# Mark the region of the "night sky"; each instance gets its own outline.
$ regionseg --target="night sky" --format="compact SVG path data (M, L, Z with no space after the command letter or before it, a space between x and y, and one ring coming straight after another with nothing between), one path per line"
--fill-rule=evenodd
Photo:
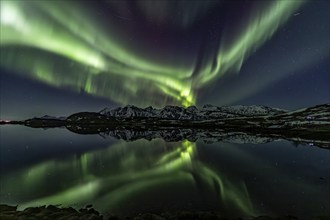
M330 1L326 0L237 0L233 1L221 0L156 0L116 1L112 0L92 1L39 1L1 0L0 15L0 46L1 51L0 68L0 89L1 119L22 119L46 114L60 116L82 111L97 111L103 108L132 104L142 107L150 106L161 107L166 105L199 106L208 103L215 105L258 104L287 109L296 109L330 102Z

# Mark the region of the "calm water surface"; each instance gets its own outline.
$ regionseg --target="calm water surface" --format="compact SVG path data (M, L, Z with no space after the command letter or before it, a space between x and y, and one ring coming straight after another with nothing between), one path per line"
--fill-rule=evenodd
M186 210L218 211L228 216L275 215L291 215L305 217L330 214L330 150L304 145L297 146L287 141L280 141L264 144L235 144L225 143L207 144L200 142L193 143L188 141L167 143L159 138L152 141L142 140L127 142L110 138L103 138L98 135L79 135L60 128L43 130L19 126L0 126L1 162L0 185L0 203L18 205L22 208L47 204L58 204L79 207L91 204L100 212L127 216L143 212L156 212Z

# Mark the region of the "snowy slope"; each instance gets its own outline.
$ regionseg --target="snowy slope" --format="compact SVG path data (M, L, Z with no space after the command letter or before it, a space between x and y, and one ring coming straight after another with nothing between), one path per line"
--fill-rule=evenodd
M110 109L106 108L98 113L105 115L109 117L126 118L140 117L145 118L158 118L162 119L185 120L195 120L218 119L229 118L242 117L261 116L281 114L285 113L286 111L278 109L270 108L271 107L252 105L254 106L244 106L240 105L234 106L229 106L219 107L210 105L206 105L200 110L195 106L191 106L187 108L175 106L166 106L161 109L155 109L151 107L144 108L145 109L130 105L123 107L119 107L114 109Z

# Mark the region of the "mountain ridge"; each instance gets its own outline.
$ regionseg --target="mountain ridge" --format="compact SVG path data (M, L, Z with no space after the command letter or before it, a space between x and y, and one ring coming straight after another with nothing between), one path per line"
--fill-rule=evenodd
M43 128L62 127L67 129L72 132L80 134L98 134L102 136L109 136L130 141L132 141L143 138L148 140L156 138L161 138L167 141L179 141L184 140L195 141L198 139L208 142L227 141L234 139L239 139L239 142L246 143L266 142L279 139L286 139L295 142L306 143L310 145L316 145L330 149L330 104L323 104L293 111L289 111L262 106L225 106L219 107L210 105L206 105L199 109L195 106L191 106L186 108L175 106L166 106L161 109L156 109L152 107L142 108L130 105L111 109L105 108L98 112L79 112L66 117L55 117L47 115L39 118L34 118L16 122L5 122L0 124L21 124L29 127L38 128Z
M225 106L219 107L208 104L199 109L195 106L184 107L174 106L168 105L163 108L159 109L154 108L150 106L146 108L140 108L132 105L128 105L123 107L112 108L114 109L105 108L98 112L100 114L108 117L127 118L137 117L156 118L168 119L187 120L202 120L214 118L230 118L242 116L246 117L249 116L261 116L281 114L288 112L285 110L259 105L245 106L241 105L231 106Z

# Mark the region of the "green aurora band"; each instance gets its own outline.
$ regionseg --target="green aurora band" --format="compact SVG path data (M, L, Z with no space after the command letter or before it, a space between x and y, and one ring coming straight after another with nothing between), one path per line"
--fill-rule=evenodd
M298 183L285 166L281 168L275 166L266 158L260 158L254 154L247 153L246 146L240 146L224 143L210 148L209 154L217 154L221 155L220 159L212 160L203 157L206 145L185 141L178 143L167 143L159 138L151 141L141 140L131 142L119 141L108 147L77 154L64 158L53 158L22 167L12 172L1 172L1 193L0 202L18 205L20 210L28 207L49 204L80 207L91 204L99 211L115 214L126 214L130 208L142 211L149 207L144 202L148 200L153 203L170 205L174 202L181 202L180 207L186 204L185 196L189 193L189 201L199 203L202 198L204 204L210 208L212 207L224 214L250 217L261 214L259 207L260 202L266 202L264 198L258 198L255 187L246 179L246 175L251 175L261 180L263 189L273 191L275 197L270 197L268 201L275 201L282 205L285 192L278 193L287 187L295 194L304 191L308 195L315 195L315 184L308 179ZM307 206L319 206L318 201ZM325 193L320 192L322 198L327 198ZM272 212L270 203L268 204L269 212ZM212 166L212 162L219 163L219 165ZM274 184L275 179L281 180ZM301 176L298 171L296 177ZM183 198L182 202L177 198Z
M219 48L204 60L202 66L196 70L196 61L166 64L154 60L146 59L139 53L130 50L122 39L122 35L118 27L110 21L106 28L99 24L89 11L73 1L15 1L3 0L0 4L0 18L1 30L0 34L1 56L1 66L22 73L32 78L56 87L68 87L72 89L107 98L120 104L135 104L140 106L174 104L186 106L196 104L197 91L225 74L239 71L246 57L258 48L276 32L305 1L301 0L270 1L268 7L252 13L247 23L235 38L230 38L224 33Z
M170 144L160 140L149 141L141 140L133 143L121 142L105 149L85 153L81 155L74 155L75 159L71 159L62 161L50 160L22 169L12 174L2 176L2 188L4 192L12 192L12 200L19 204L20 209L33 206L40 206L46 204L61 204L65 206L72 205L84 206L93 202L93 206L103 212L111 210L112 212L119 213L126 209L126 204L135 199L140 200L153 191L164 192L169 195L177 197L177 193L166 192L166 187L171 186L179 187L184 186L182 191L189 190L189 194L207 193L211 198L215 198L217 206L225 212L233 210L244 215L253 215L254 211L244 182L233 178L214 170L198 159L196 144L188 141ZM103 163L104 171L99 166L99 162ZM53 179L61 176L60 182ZM19 185L13 183L12 181L22 183Z

